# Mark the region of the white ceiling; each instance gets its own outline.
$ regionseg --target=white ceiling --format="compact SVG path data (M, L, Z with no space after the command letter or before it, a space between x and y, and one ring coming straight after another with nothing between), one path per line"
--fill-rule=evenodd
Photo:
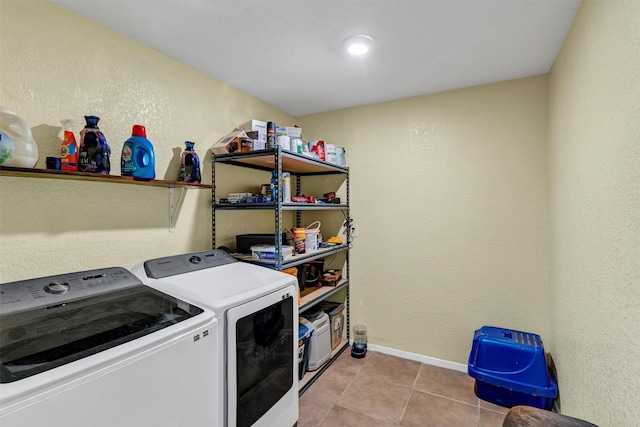
M176 0L52 0L58 4L106 26L272 105L294 116L298 116L548 73L553 64L580 4L578 0ZM375 48L365 57L351 57L342 51L341 43L347 36L366 33L375 40Z

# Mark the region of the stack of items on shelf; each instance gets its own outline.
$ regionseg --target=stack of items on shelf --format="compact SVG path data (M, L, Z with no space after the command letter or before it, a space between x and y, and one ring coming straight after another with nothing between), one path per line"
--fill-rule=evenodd
M321 249L328 248L342 244L342 240L338 237L333 236L325 242L319 229L321 225L320 221L315 221L305 228L295 228L292 230L285 230L281 236L282 248L281 261L289 260L298 255L314 253ZM247 253L251 252L253 260L274 260L276 257L275 238L274 234L247 234L243 235L236 235L236 253ZM326 272L318 271L318 281L328 286L334 286L340 279L342 273L341 270L330 270Z
M59 157L46 157L46 169L107 175L111 174L111 158L112 150L98 124L100 120L99 116L88 115L84 117L86 124L79 134L79 144L76 140L73 129L73 121L69 119L62 120L62 136ZM2 110L0 114L0 165L13 167L34 168L38 159L38 149L30 128L25 121L13 112ZM120 175L144 180L152 180L156 178L154 146L147 138L145 126L135 124L132 128L131 137L124 141L121 153ZM201 177L199 157L194 150L194 142L185 141L186 147L181 157L180 171L177 180L183 182L200 183Z
M283 261L292 259L298 255L308 254L316 252L321 249L329 248L333 246L339 246L342 242L341 238L333 236L327 241L322 241L322 236L318 233L311 232L309 237L306 236L309 229L296 228L293 233L289 230L284 230L282 241L282 253L281 260ZM236 235L237 247L235 252L239 254L251 253L253 260L274 260L276 257L276 251L274 235L258 234L251 234L249 235ZM325 272L318 272L318 279L317 281L319 286L335 286L340 279L342 274L342 270L329 270ZM244 236L248 238L243 244L238 243L238 239ZM313 249L309 248L312 243L316 245ZM245 242L250 241L253 243L248 246ZM292 235L294 239L289 238Z
M275 122L271 121L249 120L234 129L211 146L212 154L225 154L279 148L311 158L346 167L345 152L344 148L327 143L323 140L316 140L305 142L302 138L302 129L296 126L277 126Z
M317 310L306 312L299 317L299 380L303 379L305 372L317 371L323 365L330 360L332 351L338 347L343 337L344 313L345 303L323 302L319 304Z

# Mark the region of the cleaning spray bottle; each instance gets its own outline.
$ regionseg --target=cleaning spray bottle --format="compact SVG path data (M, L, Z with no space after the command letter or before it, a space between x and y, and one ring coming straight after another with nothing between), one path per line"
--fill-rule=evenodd
M189 182L199 184L201 180L200 162L197 154L194 150L194 142L189 141L185 141L185 145L186 147L181 156L181 165L178 180L182 182Z
M78 171L78 146L73 131L73 121L68 119L61 121L64 131L64 138L61 147L61 170L72 171Z
M154 149L151 143L146 137L146 128L141 125L134 125L132 131L132 136L126 140L123 146L121 160L121 175L144 179L155 179L155 171L154 167L155 163Z
M98 127L99 117L95 116L85 116L86 124L84 128L80 131L79 164L79 171L106 174L108 175L110 171L110 160L111 150L104 135Z

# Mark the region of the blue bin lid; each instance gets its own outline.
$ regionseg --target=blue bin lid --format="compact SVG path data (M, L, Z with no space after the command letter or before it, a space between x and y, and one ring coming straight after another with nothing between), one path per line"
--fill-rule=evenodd
M299 326L299 333L298 337L300 341L302 339L308 338L309 330L305 325L301 324Z
M313 324L303 317L299 317L298 335L298 339L309 338L313 333L316 329L316 328ZM305 334L304 334L301 338L300 333L301 335L300 328L305 328L306 330Z
M484 326L480 329L475 331L472 347L468 363L468 374L479 381L496 386L546 398L553 398L557 396L557 382L547 368L543 345L539 335L531 333L490 326ZM495 367L504 363L506 367L511 362L518 362L518 369L511 370ZM492 352L501 350L506 352L507 358L502 354ZM483 351L483 341L491 352ZM519 359L508 359L517 354ZM488 364L480 363L481 359ZM490 364L495 366L486 366Z

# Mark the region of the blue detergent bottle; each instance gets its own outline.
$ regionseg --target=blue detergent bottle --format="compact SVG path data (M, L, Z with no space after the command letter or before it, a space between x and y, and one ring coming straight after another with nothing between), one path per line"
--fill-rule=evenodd
M126 140L123 146L121 158L121 175L144 179L155 179L155 159L153 147L151 143L146 137L146 130L144 126L140 125L134 125L132 131L132 136Z

